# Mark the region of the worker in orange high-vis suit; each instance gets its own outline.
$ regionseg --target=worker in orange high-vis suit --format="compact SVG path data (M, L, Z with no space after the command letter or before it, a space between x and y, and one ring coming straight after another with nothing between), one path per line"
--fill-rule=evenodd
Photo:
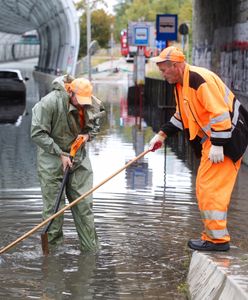
M181 130L188 131L190 141L200 140L202 148L200 164L198 169L196 183L196 194L204 228L200 239L193 239L189 240L188 245L191 249L211 251L227 251L231 247L229 246L230 236L227 229L227 213L232 192L241 163L241 158L234 162L224 154L224 145L230 140L232 132L232 116L236 116L239 102L231 91L216 74L207 69L190 65L185 62L185 58L181 50L175 47L171 46L164 49L159 56L152 58L162 73L163 77L171 84L175 85L176 112L169 122L161 126L160 130L152 139L149 145L149 149L153 151L161 147L166 138L171 136Z

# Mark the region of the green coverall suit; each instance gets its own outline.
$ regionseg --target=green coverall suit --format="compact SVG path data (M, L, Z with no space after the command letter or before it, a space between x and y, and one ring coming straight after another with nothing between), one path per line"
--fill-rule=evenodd
M63 84L66 80L66 76L62 76L53 81L53 90L34 106L32 110L31 136L33 140L38 146L37 153L38 176L40 181L43 200L43 218L45 219L53 214L56 198L60 188L64 173L60 156L62 152L69 155L70 149L73 142L79 134L89 134L90 140L99 132L99 117L97 117L104 108L100 100L92 96L93 105L84 105L84 113L85 125L83 129L80 126L79 114L77 109L69 102L69 96L65 89ZM71 202L92 188L93 182L93 174L91 164L84 145L78 151L75 157L73 165L70 172L69 179L65 188L66 198ZM98 246L97 236L95 231L94 218L92 207L92 194L74 206L71 209L80 242L81 250L86 251L96 251ZM48 240L50 244L57 244L63 241L63 215L54 219L48 233ZM65 196L62 196L60 210L65 204Z

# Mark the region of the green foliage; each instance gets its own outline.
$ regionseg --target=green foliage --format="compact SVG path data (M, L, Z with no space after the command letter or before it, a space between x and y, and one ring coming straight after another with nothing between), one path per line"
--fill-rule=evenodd
M75 0L73 1L75 6L78 11L85 11L87 7L87 1L88 1L89 5L91 10L96 9L97 4L101 3L102 4L106 6L107 6L106 1L102 0L84 0L77 1Z
M115 5L114 9L115 13L114 32L114 36L116 41L119 42L120 40L120 34L121 30L127 28L127 22L126 18L123 18L125 12L131 4L132 1L129 0L123 1L120 0L118 4Z
M184 283L179 284L177 288L178 292L181 294L185 295L185 296L189 295L189 287L187 283L188 282L184 282Z
M110 33L111 35L110 27L113 22L113 17L107 14L103 9L98 9L100 10L94 10L91 14L91 38L92 40L96 40L101 48L105 48L108 47L108 43L110 39ZM84 13L81 18L80 33L80 45L79 56L83 56L87 54L87 25L86 14Z

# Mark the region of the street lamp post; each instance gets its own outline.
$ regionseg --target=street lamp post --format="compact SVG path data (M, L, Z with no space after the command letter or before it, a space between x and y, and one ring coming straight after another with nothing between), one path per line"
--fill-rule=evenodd
M114 26L112 23L110 26L111 33L111 37L110 41L111 45L111 73L113 70L113 54L114 40L113 34Z
M91 37L91 16L90 5L89 0L87 0L87 10L86 15L87 13L87 53L88 71L88 78L90 82L91 80L91 55L90 51Z

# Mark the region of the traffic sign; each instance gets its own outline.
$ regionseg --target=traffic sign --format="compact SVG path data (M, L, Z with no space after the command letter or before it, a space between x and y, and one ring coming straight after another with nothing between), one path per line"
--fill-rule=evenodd
M177 15L171 14L160 14L156 16L156 20L157 40L164 40L168 41L168 40L172 41L173 40L177 40L177 26L178 22L177 19Z
M134 33L135 45L148 45L149 41L149 28L147 27L134 27Z
M179 33L182 35L187 35L189 33L189 29L187 24L186 23L182 23L181 25L180 23L179 29Z
M154 24L153 22L138 22L130 21L128 24L128 44L134 46L149 46L151 47L155 45Z

